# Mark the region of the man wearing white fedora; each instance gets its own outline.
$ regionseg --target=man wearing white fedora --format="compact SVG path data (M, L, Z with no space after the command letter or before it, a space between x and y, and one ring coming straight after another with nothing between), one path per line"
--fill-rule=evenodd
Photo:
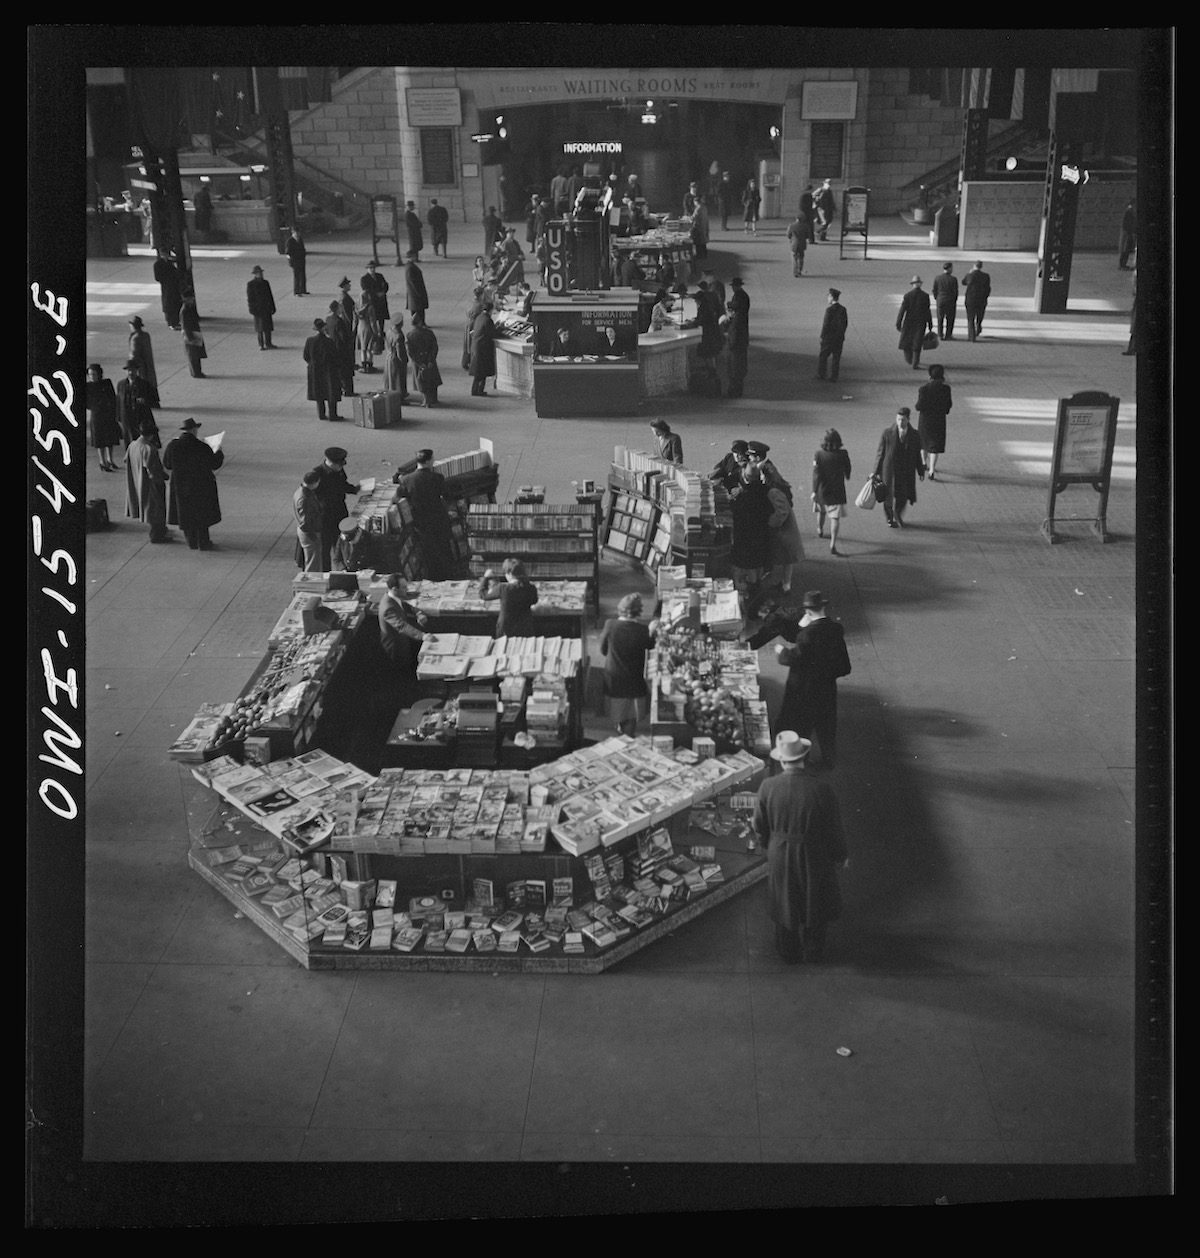
M842 902L837 870L849 865L837 797L827 782L807 775L806 764L812 743L787 729L778 733L770 756L780 764L782 772L763 781L759 790L752 824L768 857L768 891L777 952L787 964L822 960L827 926L841 916Z

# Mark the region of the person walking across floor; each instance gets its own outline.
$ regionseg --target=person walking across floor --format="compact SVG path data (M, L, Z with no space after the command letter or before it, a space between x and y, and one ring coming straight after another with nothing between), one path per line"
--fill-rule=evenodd
M964 306L968 324L968 340L976 341L981 334L982 323L991 291L991 280L989 274L983 270L983 261L976 261L971 271L964 277L962 282Z
M916 502L916 479L924 480L926 469L919 432L910 423L910 407L900 407L895 422L883 431L880 439L873 475L883 483L885 496L883 500L884 512L889 527L900 528L904 527L903 514L908 504Z
M492 303L486 300L472 322L470 336L469 369L472 379L471 395L478 397L487 396L485 389L487 378L496 376L497 367L495 343L495 327L491 318Z
M802 277L805 255L808 242L808 226L798 215L787 228L787 236L793 257L793 277Z
M818 241L826 242L829 227L833 224L836 212L836 201L831 185L831 180L827 178L823 182L821 187L814 196L814 206L816 217L816 234Z
M443 382L437 363L439 347L435 332L426 327L423 313L412 316L412 328L407 337L407 348L413 372L414 387L423 395L423 404L427 409L438 405L438 389Z
M300 484L293 495L293 508L297 539L297 563L304 572L321 571L318 567L321 558L322 524L323 509L317 491L322 477L316 468L304 473Z
M408 499L421 548L423 576L431 580L452 580L456 575L451 524L446 505L447 492L445 478L433 466L433 450L424 447L416 453L416 467L410 472L393 478L398 487L398 496Z
M194 296L190 296L182 300L180 311L180 328L182 341L189 364L190 375L195 378L203 378L205 374L200 363L208 356Z
M149 526L149 541L156 544L174 541L167 527L166 476L161 459L158 429L149 427L130 444L125 454L127 500L125 513L128 518L138 519Z
M683 449L681 437L672 430L668 422L662 419L654 419L650 424L655 436L660 458L679 465L683 464Z
M905 361L915 369L919 369L924 337L934 329L929 295L922 289L922 279L918 276L912 276L909 291L904 295L896 323L896 330L901 333L898 345L904 355Z
M846 484L851 474L851 462L838 430L831 428L826 430L821 446L814 455L811 498L818 521L818 536L823 539L826 535L824 530L827 517L829 521L830 553L838 555L837 542L842 518L848 509Z
M440 205L436 198L432 198L426 219L431 231L431 240L434 256L439 256L439 249L443 258L448 257L448 212L444 206Z
M745 292L742 277L734 276L730 282L732 292L727 306L729 319L727 331L730 356L728 398L742 397L748 366L749 324L750 299Z
M190 549L211 550L216 548L209 537L209 529L222 521L215 472L224 464L223 450L214 450L196 435L201 425L191 417L182 423L180 434L168 443L162 455L162 466L169 475L169 489L167 522L181 527Z
M340 376L336 359L337 350L324 320L318 319L313 321L313 333L307 338L303 350L303 358L307 366L307 399L316 403L319 421L341 421L337 411L337 405L342 395Z
M828 616L828 601L818 589L804 593L802 604L803 613L796 625L780 629L788 643L775 646L777 659L788 671L778 722L780 727L794 730L804 738L814 735L820 746L822 767L833 769L837 759L837 681L852 671L842 625Z
M161 305L166 323L173 330L179 330L182 295L181 281L179 271L174 262L165 252L159 250L153 268L153 274L160 287Z
M424 246L422 221L416 210L415 201L406 201L405 222L408 239L408 252L417 259Z
M769 756L780 764L781 773L764 780L758 790L752 825L767 855L769 912L774 926L776 951L786 963L819 962L824 956L828 926L840 918L843 906L838 873L849 866L839 803L829 783L810 775L806 766L812 743L790 729L779 732Z
M117 444L122 441L122 430L118 418L118 401L113 382L105 377L101 364L93 363L88 366L85 388L85 401L87 420L87 432L89 443L96 449L100 468L105 471L120 471L114 457L114 450Z
M822 380L827 378L836 383L839 377L841 356L848 325L848 313L840 303L841 291L830 287L821 328L817 372L816 378Z
M293 274L293 293L297 296L308 295L306 269L307 250L299 228L293 227L285 246L285 253Z
M340 535L339 524L347 516L346 497L358 493L358 484L349 482L345 469L348 458L348 452L342 447L325 448L323 461L312 470L317 477L315 492L321 505L320 561L319 571L326 572L331 571L331 555Z
M952 388L945 382L943 365L933 363L928 369L930 380L919 389L915 407L918 413L918 430L927 465L929 481L936 481L936 469L938 456L945 452L947 417L952 405Z
M755 179L751 178L747 183L741 195L741 202L743 209L744 232L756 234L762 198Z
M150 388L140 373L138 362L130 358L124 365L126 376L116 384L117 418L125 448L138 437L146 426L157 427L150 399Z
M538 590L530 579L525 563L510 556L503 561L501 577L497 578L491 569L485 571L478 588L478 597L486 601L498 600L501 606L493 637L537 637L537 625L532 609L538 601Z
M952 339L956 318L959 289L958 279L953 275L953 262L945 262L942 268L942 274L933 279L932 296L937 311L937 329L939 337L944 340Z
M143 321L138 315L129 320L130 329L129 342L129 358L137 363L140 377L147 383L150 405L156 409L161 406L151 338L149 333L145 331Z
M260 351L274 348L272 338L274 328L273 319L276 308L270 284L264 277L263 267L257 265L252 268L252 278L247 285L247 304L248 310L254 321L255 330Z
M603 691L607 701L608 714L618 733L636 737L638 720L648 714L649 701L645 669L646 653L654 643L658 626L656 621L649 626L642 621L643 605L641 596L635 593L624 596L618 603L618 617L606 620L598 646L604 659Z
M1137 217L1135 200L1130 199L1124 208L1121 224L1118 249L1118 267L1124 270L1129 268L1129 258L1137 252Z

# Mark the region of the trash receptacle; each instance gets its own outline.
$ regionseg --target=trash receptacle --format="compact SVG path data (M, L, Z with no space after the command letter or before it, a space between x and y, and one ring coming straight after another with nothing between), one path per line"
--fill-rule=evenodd
M943 206L934 214L934 239L936 247L957 247L958 241L958 214L953 206Z

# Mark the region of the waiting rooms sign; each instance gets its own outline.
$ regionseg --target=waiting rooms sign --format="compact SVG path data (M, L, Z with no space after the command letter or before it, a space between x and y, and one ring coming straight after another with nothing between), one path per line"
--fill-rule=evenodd
M523 105L577 100L604 100L615 98L711 99L782 104L797 80L799 72L776 69L722 68L620 69L558 69L458 70L459 84L473 93L478 107Z

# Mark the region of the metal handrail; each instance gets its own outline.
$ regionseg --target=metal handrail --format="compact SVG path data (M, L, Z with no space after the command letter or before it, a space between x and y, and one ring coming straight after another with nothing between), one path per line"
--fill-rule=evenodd
M960 167L960 158L956 157L944 162L927 173L908 182L899 189L902 194L918 194L923 186L926 190L927 200L934 201L951 188L956 188ZM1004 150L1026 145L1044 136L1046 132L1023 122L1019 122L990 138L985 151L989 158Z

